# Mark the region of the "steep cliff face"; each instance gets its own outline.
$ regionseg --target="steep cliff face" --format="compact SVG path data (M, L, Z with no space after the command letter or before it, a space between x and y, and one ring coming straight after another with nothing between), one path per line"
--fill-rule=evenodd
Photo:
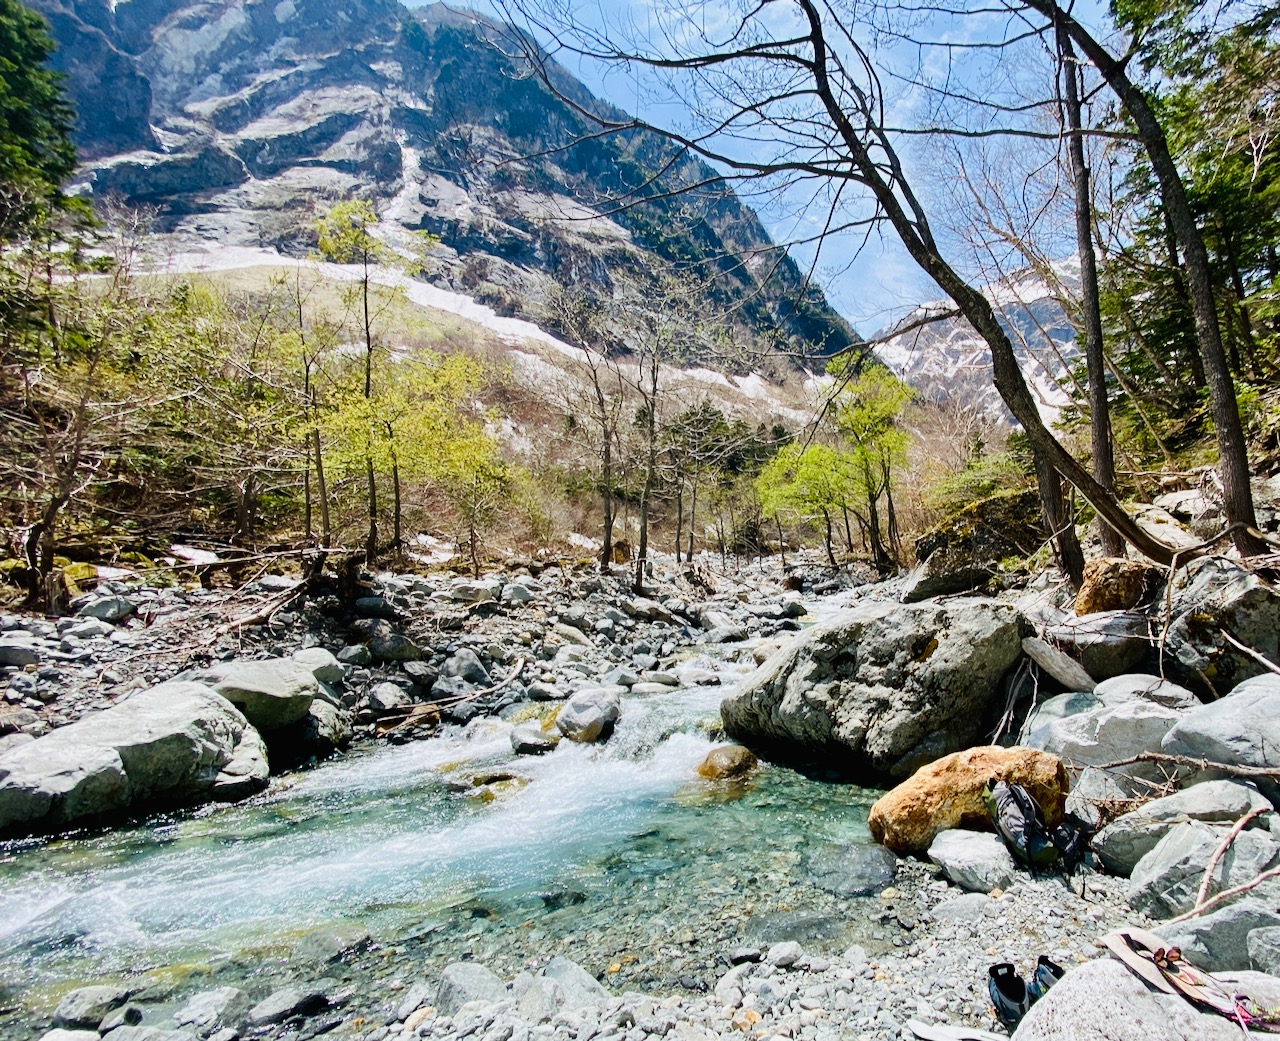
M512 314L534 315L550 283L583 285L605 298L623 283L641 287L662 259L719 275L705 292L708 312L732 313L739 332L758 342L832 351L854 342L856 335L771 241L758 219L708 168L650 134L586 136L595 126L556 94L601 112L608 110L562 69L553 69L555 92L530 75L511 30L488 20L436 6L411 12L393 0L239 0L200 3L158 0L34 0L50 20L79 113L85 180L94 193L159 206L161 228L177 239L304 249L301 231L333 200L355 194L374 198L388 224L439 235L434 279ZM709 182L710 186L671 198L674 187Z

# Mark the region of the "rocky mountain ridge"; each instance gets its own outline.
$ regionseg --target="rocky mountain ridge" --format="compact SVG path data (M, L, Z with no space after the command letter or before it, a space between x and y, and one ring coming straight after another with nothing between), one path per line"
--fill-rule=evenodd
M54 64L64 72L79 115L78 143L83 159L82 190L158 208L157 227L177 242L307 249L305 228L334 200L355 195L373 197L389 228L432 232L440 241L432 256L431 281L513 315L535 317L552 284L582 286L599 300L649 290L655 269L672 265L691 271L704 287L702 313L718 316L755 344L829 353L856 341L856 334L770 238L759 220L709 168L648 133L588 136L593 126L578 107L619 118L562 69L550 67L554 90L530 74L512 30L488 19L437 5L412 11L393 0L362 0L337 6L318 0L237 0L228 4L177 0L36 0L59 45ZM672 197L674 188L699 187Z

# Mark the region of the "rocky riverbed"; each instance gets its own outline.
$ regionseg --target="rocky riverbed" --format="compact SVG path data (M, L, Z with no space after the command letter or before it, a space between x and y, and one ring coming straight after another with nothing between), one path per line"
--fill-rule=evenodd
M880 792L848 780L902 775L1001 726L1071 765L1076 808L1114 815L1144 791L1176 786L1143 767L1100 772L1098 765L1149 749L1250 758L1268 740L1273 689L1264 678L1238 684L1221 704L1246 706L1253 746L1188 688L1114 673L1141 667L1140 609L1077 617L1046 578L1002 598L900 604L910 582L870 584L813 564L786 570L766 561L732 573L706 566L659 567L643 597L620 579L564 568L519 567L482 579L381 575L352 597L323 592L295 600L290 578L268 577L236 594L106 583L58 621L6 616L0 641L7 708L0 712L0 811L10 832L125 822L124 829L9 842L0 866L0 962L6 967L0 1037L22 1039L52 1028L82 1033L49 1041L180 1041L200 1037L518 1037L709 1037L900 1038L908 1019L989 1026L986 966L1009 959L1026 973L1042 953L1068 967L1096 958L1103 931L1176 913L1239 809L1255 814L1212 892L1280 861L1269 800L1238 782L1193 785L1197 796L1101 842L1111 871L1034 879L1015 868L993 837L949 830L900 860L868 840L866 814ZM1225 562L1207 562L1176 578L1168 649L1184 672L1234 680L1264 670L1205 626L1220 620L1267 653L1276 601L1268 585ZM1266 899L1249 901L1179 942L1219 961L1268 964ZM719 739L724 694L751 708L724 717L771 759L745 777L700 779L696 768ZM125 711L157 728L149 703L191 705L197 737L182 719L159 745L119 734ZM799 771L783 764L807 750L826 767ZM299 774L292 769L350 745L345 757ZM187 803L246 798L236 806L185 811ZM39 775L56 743L58 771Z

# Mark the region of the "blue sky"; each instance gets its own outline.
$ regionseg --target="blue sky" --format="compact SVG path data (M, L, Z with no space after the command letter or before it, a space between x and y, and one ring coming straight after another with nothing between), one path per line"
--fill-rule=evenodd
M827 241L813 270L815 280L822 286L833 306L865 335L870 335L925 300L936 299L940 294L927 277L923 276L891 235L875 235L865 244L846 237ZM558 59L595 94L629 113L641 112L652 121L677 126L687 123L690 115L677 103L658 100L659 88L644 77L621 68L588 61L572 61L562 54ZM792 191L766 202L748 198L776 241L789 242L816 234L825 212L809 204L809 192ZM598 23L602 7L611 29L625 28L647 36L654 24L655 8L665 0L586 0L573 6ZM450 6L470 8L501 19L501 12L488 0L452 0ZM813 246L795 245L790 252L806 271L815 262ZM409 6L425 6L422 2L409 1Z
M965 92L1006 100L1033 89L1042 98L1048 65L1034 43L1023 51L1001 52L998 58L976 45L1026 29L1017 16L992 5L980 13L945 19L933 13L909 15L911 0L885 5L863 5L854 0L831 0L865 16L894 18L887 34L870 25L857 23L857 38L887 71L879 82L889 125L910 126L992 118L979 108L940 113L937 95L919 84L945 81ZM941 292L917 268L890 231L873 230L868 238L850 233L827 240L815 262L813 245L793 245L792 254L805 270L810 267L832 304L866 336L882 329L922 302L940 298ZM670 54L683 54L681 32L714 34L725 27L732 12L747 9L734 0L543 0L587 30L601 30L612 39L636 39ZM1008 251L995 233L976 240L954 230L967 202L938 143L914 136L898 143L915 191L924 202L937 235L953 263L980 284L999 266L1009 269ZM669 83L636 68L581 60L561 52L555 56L596 95L655 124L682 130L717 106L714 89L683 98ZM766 199L747 195L776 241L790 243L817 235L828 211L814 200L813 183L776 192ZM1025 203L1038 145L993 148L982 173L993 177L992 190ZM502 18L502 0L453 0L452 6L465 6ZM931 47L908 45L894 33L906 18L916 37L932 40ZM777 23L797 17L793 5L760 6ZM768 131L760 149L768 150L784 132ZM866 212L855 199L844 214ZM1088 9L1097 10L1092 0L1081 0Z

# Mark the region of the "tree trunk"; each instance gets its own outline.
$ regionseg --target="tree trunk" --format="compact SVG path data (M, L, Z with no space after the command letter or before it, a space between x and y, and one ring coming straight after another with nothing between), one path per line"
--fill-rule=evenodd
M829 562L833 568L838 566L833 550L833 530L831 518L829 511L823 507L822 513L824 524L825 547Z
M1235 388L1228 369L1215 304L1208 253L1193 214L1164 133L1143 92L1130 80L1123 62L1117 60L1074 19L1057 5L1056 0L1026 0L1028 5L1068 32L1123 104L1135 126L1159 185L1161 201L1183 257L1199 350L1208 386L1218 443L1226 522L1243 525L1233 535L1233 543L1243 556L1266 553L1268 546L1257 534L1247 449L1235 395Z
M695 479L691 489L689 524L686 560L692 564L694 553L696 526L696 515L698 492L698 485Z
M1081 305L1090 402L1091 444L1094 476L1103 488L1115 494L1115 475L1098 282L1098 274L1092 236L1092 203L1089 168L1085 157L1078 63L1068 35L1059 25L1057 34L1061 60L1060 66L1068 128L1067 148L1074 189L1077 248L1081 269ZM1125 541L1099 517L1097 527L1104 556L1125 556Z
M367 563L372 564L376 561L378 553L377 548L378 531L377 522L377 490L374 469L371 455L366 455L366 462L368 523L365 552Z
M1075 485L1100 514L1136 548L1159 563L1168 565L1174 557L1170 548L1148 534L1128 516L1112 494L1098 484L1089 473L1046 429L1019 367L1012 344L985 297L965 281L941 256L922 208L902 177L887 180L878 156L873 156L844 110L827 74L827 53L820 16L812 0L796 0L811 22L810 42L816 52L812 70L816 94L848 150L860 181L869 188L915 262L947 293L991 349L994 383L1002 399L1024 430L1030 447ZM876 146L897 161L890 139L883 132L875 137ZM1028 0L1038 3L1050 0Z
M683 495L684 491L683 480L677 483L676 502L676 516L675 551L676 563L680 564L683 541Z
M1083 578L1084 559L1075 530L1074 521L1067 507L1059 476L1052 464L1042 454L1036 453L1034 459L1044 520L1051 539L1058 567L1068 579L1073 589L1079 589Z
M613 558L613 532L614 524L612 454L607 428L607 415L597 377L596 392L601 398L601 421L604 434L601 453L602 473L602 545L599 568L601 574L609 573Z
M327 485L324 470L320 434L318 426L312 428L311 436L317 482L317 492L320 504L321 524L321 546L326 549L331 546L331 526L327 490Z
M780 518L781 517L775 516L775 521L777 529L779 542L779 553L781 561L781 565L785 571L786 566L785 547L785 540Z

